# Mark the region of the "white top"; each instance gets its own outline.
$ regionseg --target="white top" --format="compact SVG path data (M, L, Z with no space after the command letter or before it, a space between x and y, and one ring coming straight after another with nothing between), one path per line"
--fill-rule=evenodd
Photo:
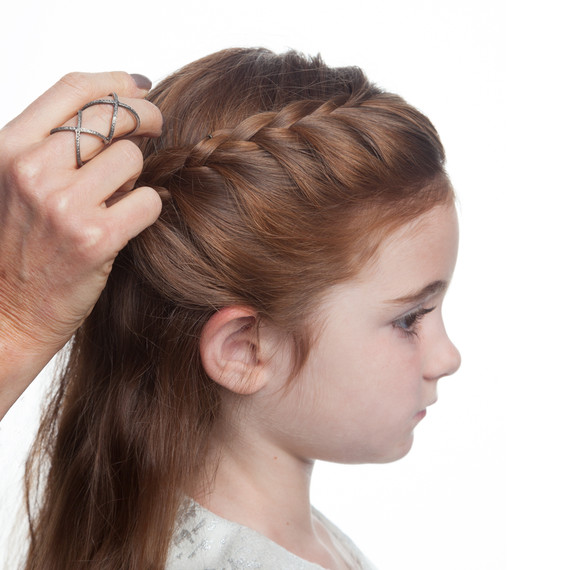
M261 534L247 527L224 519L210 512L193 501L189 501L182 509L179 522L174 535L166 567L169 570L232 570L245 569L268 570L322 570L321 566L301 559ZM353 561L352 568L363 570L375 570L375 568L346 536L316 510L314 514L337 540L348 560Z

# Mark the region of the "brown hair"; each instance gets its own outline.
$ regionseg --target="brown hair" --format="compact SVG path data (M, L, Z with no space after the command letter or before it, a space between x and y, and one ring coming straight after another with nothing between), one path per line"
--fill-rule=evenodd
M311 313L326 288L355 274L386 233L453 196L443 168L444 154L438 135L428 119L399 97L372 86L358 68L328 68L319 57L310 58L291 52L279 56L261 48L224 50L191 64L164 80L148 97L163 111L165 122L161 139L143 142L145 165L139 182L158 188L165 202L159 221L132 241L117 257L106 288L92 313L74 337L66 369L46 414L26 473L31 539L26 569L59 570L63 568L136 569L164 567L178 508L185 493L193 493L203 474L208 438L220 410L219 386L204 373L198 348L202 327L217 310L230 305L247 305L289 334L295 343L297 368L303 364L310 347ZM36 482L40 464L50 466L41 493Z

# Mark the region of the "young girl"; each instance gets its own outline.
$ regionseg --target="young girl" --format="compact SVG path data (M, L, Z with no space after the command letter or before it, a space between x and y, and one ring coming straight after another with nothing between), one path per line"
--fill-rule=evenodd
M457 233L453 191L445 173L443 148L429 120L399 97L370 84L358 68L327 68L320 59L289 53L280 56L261 49L225 50L189 65L162 82L149 96L165 118L161 137L141 142L145 163L138 183L157 189L163 202L160 218L119 252L102 295L73 339L66 368L44 418L27 472L31 537L26 569L261 568L372 568L371 564L339 530L310 506L309 487L314 460L354 463L395 461L411 448L414 429L436 398L437 379L456 371L460 356L445 334L440 307L455 266ZM49 464L43 487L36 480Z

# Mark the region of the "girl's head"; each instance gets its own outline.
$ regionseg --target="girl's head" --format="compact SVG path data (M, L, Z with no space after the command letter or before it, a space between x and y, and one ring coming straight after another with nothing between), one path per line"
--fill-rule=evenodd
M158 143L150 140L145 149L146 159L142 182L164 189L165 203L160 221L132 245L142 279L183 319L177 327L202 340L200 374L205 385L217 384L243 395L260 389L247 353L236 356L237 335L250 350L249 358L267 368L260 328L279 331L290 347L290 380L301 369L320 330L319 306L331 288L356 276L390 235L439 205L450 205L454 195L443 168L444 152L436 132L429 120L398 96L384 92L369 82L358 68L330 69L319 58L309 59L295 53L276 55L265 50L227 50L194 63L160 84L151 98L162 109L165 118L164 133ZM217 364L211 362L218 337L212 335L223 324L233 358L219 357ZM216 313L215 327L201 328ZM223 308L236 306L246 310L220 313Z
M358 68L327 68L318 57L311 59L292 52L280 56L259 48L223 51L191 64L164 81L150 96L164 114L163 136L144 145L146 160L141 182L163 189L164 209L159 222L133 243L131 250L141 279L179 314L186 309L187 326L202 323L223 307L242 305L254 309L256 322L270 322L291 335L296 347L296 368L302 365L310 346L313 312L326 289L355 275L389 234L437 205L451 202L454 195L443 168L444 152L436 132L429 120L398 96L384 92L369 82Z
M444 170L444 151L431 121L399 97L370 84L358 68L329 68L319 59L292 53L277 55L262 49L225 50L193 63L165 79L149 96L165 116L162 137L143 143L145 165L139 182L159 189L165 202L159 221L136 238L118 255L104 293L76 337L62 386L44 426L44 443L49 440L49 424L58 424L58 438L50 449L53 459L44 506L36 530L48 533L36 544L71 544L73 534L86 550L73 556L97 556L111 567L129 551L135 567L152 567L165 554L180 493L198 493L213 432L244 401L271 415L281 433L287 432L287 417L298 426L320 416L309 411L294 419L289 413L306 394L316 411L320 402L339 410L338 374L330 376L332 398L321 398L324 388L313 383L319 370L332 370L335 360L327 346L356 330L350 323L351 308L343 300L360 300L354 316L379 316L378 326L401 336L390 338L382 357L374 358L370 335L358 337L366 346L361 356L375 361L362 379L369 388L375 374L387 370L395 380L400 362L407 378L424 366L428 354L414 347L414 321L444 294L435 282L449 280L454 258L456 233L452 209L453 192ZM414 416L436 397L433 388L390 400L388 389L370 401L400 404ZM388 453L343 455L341 447L318 452L319 438L306 454L347 461L388 459ZM446 360L434 375L451 373L458 363L456 354L445 341L439 315L432 326ZM443 253L428 268L432 249L447 244ZM73 497L87 490L90 497L79 510ZM361 425L367 436L389 425ZM433 289L419 297L401 299L428 285ZM378 305L361 303L378 288ZM347 357L359 359L356 345L347 344ZM346 449L353 445L357 433L341 442ZM57 518L56 508L74 514ZM407 270L400 273L398 251ZM406 452L404 440L394 457ZM353 409L355 417L372 411ZM279 380L267 385L271 373ZM63 488L69 501L59 500ZM112 522L114 533L104 532Z

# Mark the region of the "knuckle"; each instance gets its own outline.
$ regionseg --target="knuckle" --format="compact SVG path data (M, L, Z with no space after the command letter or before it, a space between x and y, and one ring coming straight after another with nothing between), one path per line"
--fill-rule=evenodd
M136 90L136 85L133 79L129 73L122 71L112 71L114 72L109 72L113 83L117 85L117 92L122 93L130 93Z
M121 163L129 165L129 170L136 172L142 170L143 164L143 156L139 147L132 141L126 139L118 141L113 144L114 150L116 153L116 159Z
M95 224L88 224L82 226L76 234L75 237L75 242L76 246L83 256L90 259L99 258L105 252L105 248L108 238L108 234L102 226Z
M87 108L83 112L83 126L97 131L106 136L110 135L110 129L112 124L114 113L113 105L109 104L98 104ZM120 137L134 129L136 125L131 113L122 108L118 108L114 138ZM110 101L109 98L103 98Z
M71 204L70 193L64 190L60 190L51 194L46 202L45 208L46 210L46 215L55 225L67 225L72 220L71 211Z
M109 232L113 228L106 228L95 219L87 220L78 213L71 200L62 193L58 198L50 201L50 218L51 226L79 258L89 263L96 262L105 255L107 243L109 239Z
M12 158L8 167L8 177L11 184L26 194L32 194L40 185L42 169L41 163L32 151L25 154L19 154Z
M70 72L63 76L58 82L80 93L88 92L91 80L91 74L86 73L82 72Z
M4 163L14 155L14 149L21 145L20 139L20 134L15 124L17 119L14 119L9 122L0 129L0 147L2 150L0 160Z
M95 105L90 107L89 107L83 111L83 123L85 127L100 129L100 126L105 125L106 128L110 123L113 113L113 109L111 105ZM102 134L107 134L106 132Z

